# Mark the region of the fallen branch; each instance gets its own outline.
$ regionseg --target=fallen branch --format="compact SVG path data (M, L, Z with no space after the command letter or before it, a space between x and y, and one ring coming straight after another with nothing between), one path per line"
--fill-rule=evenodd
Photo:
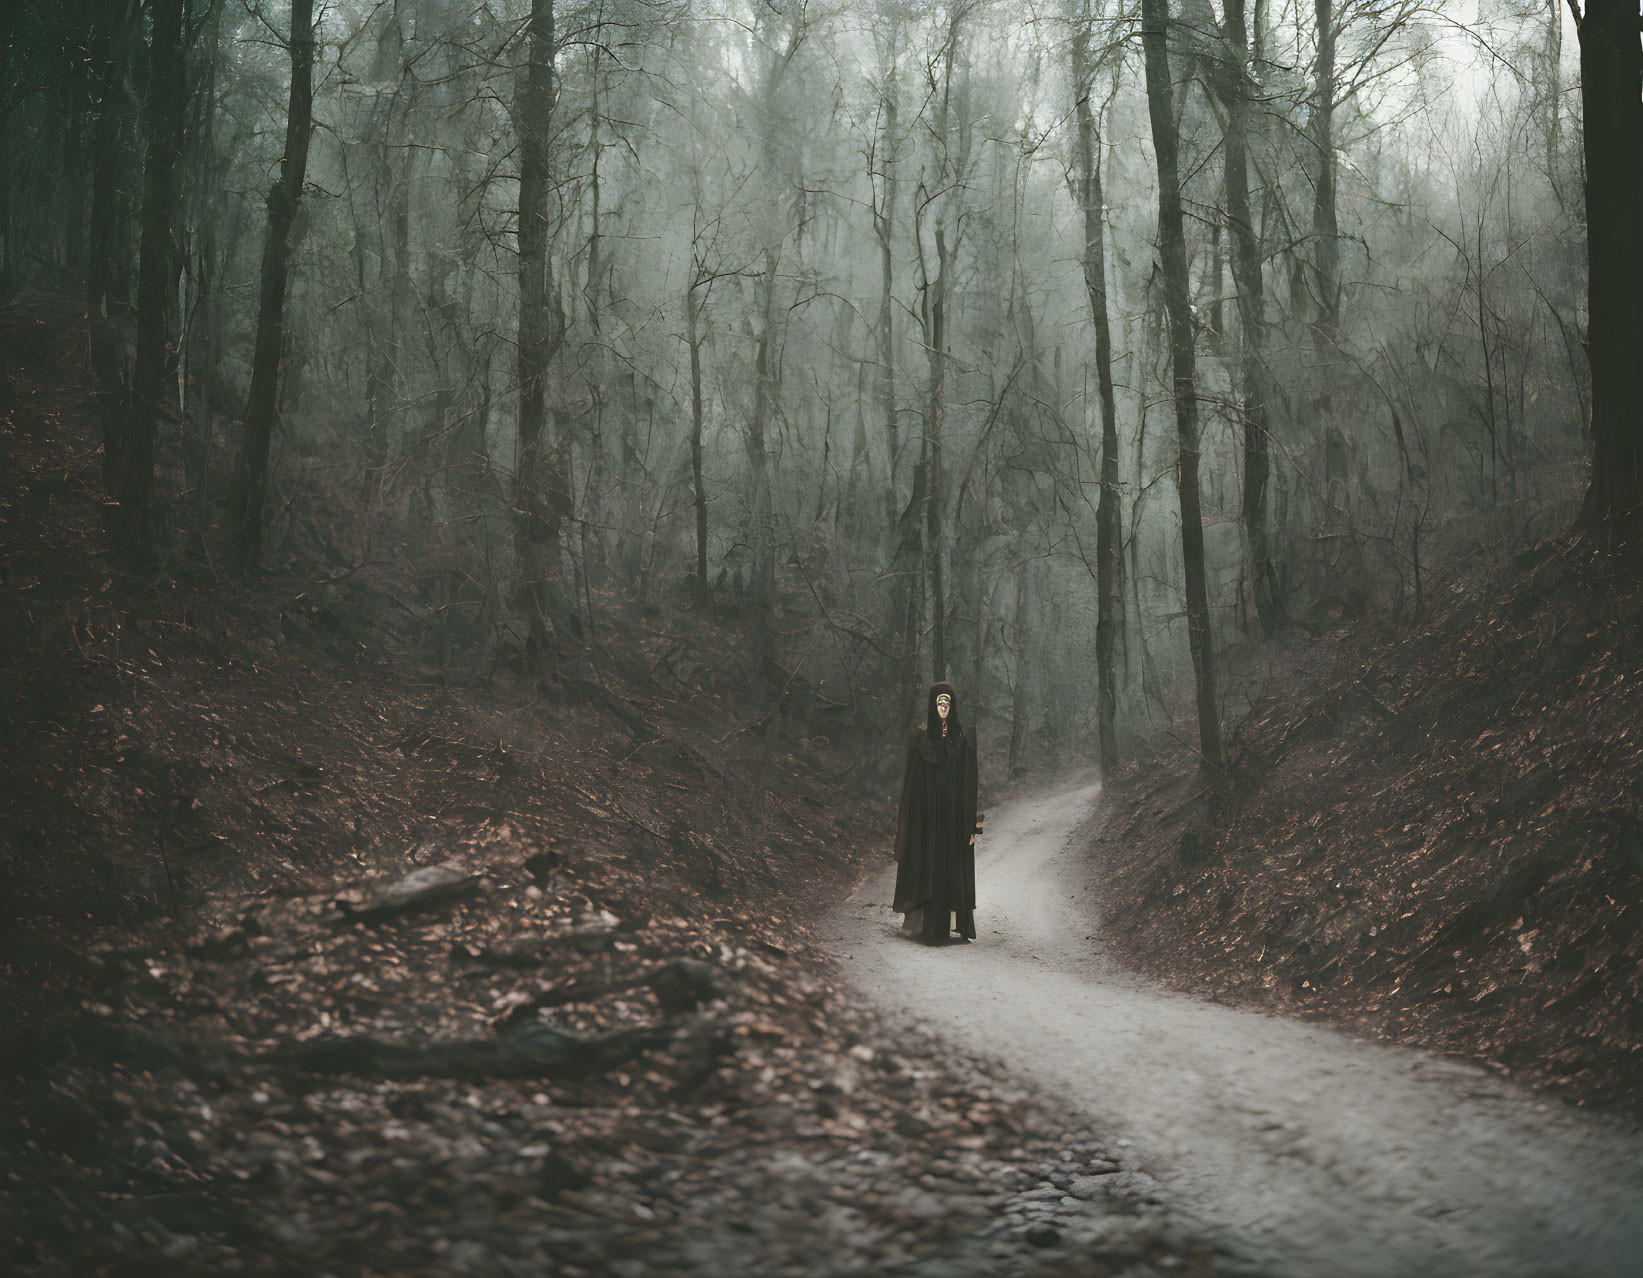
M323 1038L286 1046L260 1058L267 1064L320 1075L350 1074L376 1078L436 1077L475 1080L486 1078L578 1078L606 1071L650 1049L670 1043L679 1031L674 1025L661 1024L618 1030L602 1035L581 1037L558 1031L537 1020L518 1023L496 1039L457 1040L420 1045L396 1043L365 1036Z

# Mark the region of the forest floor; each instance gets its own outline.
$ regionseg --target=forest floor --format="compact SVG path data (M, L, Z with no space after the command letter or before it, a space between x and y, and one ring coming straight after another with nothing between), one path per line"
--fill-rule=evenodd
M1503 563L1458 565L1416 622L1360 621L1313 638L1291 631L1270 656L1273 678L1230 744L1231 791L1206 789L1193 751L1176 745L1151 750L1110 783L1091 839L1101 874L1105 938L1123 962L1178 989L1238 1005L1327 1020L1366 1039L1412 1044L1481 1062L1501 1075L1637 1123L1643 1116L1643 583L1608 555L1567 537Z
M545 682L505 668L481 685L457 686L432 667L411 564L390 545L357 566L281 551L254 581L226 572L203 538L172 548L159 571L134 576L102 550L99 444L82 325L62 303L41 299L0 311L0 893L9 905L0 925L0 1268L19 1275L416 1274L1139 1274L1217 1272L1217 1253L1182 1236L1117 1169L1107 1139L857 1000L812 934L815 919L846 894L879 852L890 814L849 787L858 755L846 732L779 736L739 639L713 621L603 599L595 644ZM1060 1231L1036 1205L1074 1190L1110 1229Z

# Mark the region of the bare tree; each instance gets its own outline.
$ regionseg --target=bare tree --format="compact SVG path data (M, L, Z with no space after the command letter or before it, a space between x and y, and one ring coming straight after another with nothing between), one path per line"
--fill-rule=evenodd
M691 418L690 450L695 533L695 571L693 579L693 595L697 608L706 608L710 595L708 577L708 513L703 467L703 438L704 416L699 309L696 293L705 283L699 270L683 298L690 363Z
M105 450L105 490L119 503L112 531L117 546L128 553L143 553L152 547L150 510L155 470L155 437L162 414L163 383L175 314L181 255L178 250L181 164L186 96L182 0L152 0L148 87L143 112L146 153L142 192L136 352L131 411L115 450Z
M1190 301L1178 162L1177 121L1173 107L1167 39L1169 27L1167 0L1142 0L1142 33L1148 106L1158 176L1159 220L1158 235L1165 305L1170 335L1174 402L1178 437L1178 487L1189 639L1195 679L1201 759L1205 767L1219 771L1223 767L1214 652L1207 593L1199 484L1199 433L1193 319Z
M1313 92L1309 107L1309 138L1315 153L1314 194L1312 216L1316 301L1315 327L1324 343L1333 342L1339 325L1340 287L1340 252L1336 192L1337 163L1333 125L1336 103L1336 51L1337 29L1333 0L1314 0L1316 43Z
M971 5L958 2L947 11L941 46L926 63L932 153L931 169L917 187L914 231L919 272L920 318L928 368L920 462L925 478L921 512L924 522L923 575L930 585L931 678L946 679L948 662L944 550L945 479L941 467L949 358L949 294L962 234L962 194L972 137L966 89L960 84L955 100L954 74L959 65L961 32Z
M1588 350L1591 369L1593 457L1591 479L1578 521L1585 528L1612 519L1628 535L1643 531L1643 305L1643 121L1643 67L1636 0L1589 0L1583 16L1571 0L1579 21L1585 154L1589 308Z
M563 526L570 509L567 439L547 433L548 371L565 338L565 319L554 276L549 229L549 199L554 185L551 146L555 98L555 24L552 0L533 0L523 35L526 63L514 103L513 120L519 139L518 276L519 280L518 403L514 492L514 539L516 562L514 609L525 629L523 649L528 667L535 669L546 661L551 637L570 638L578 632L574 609L557 583Z
M1225 219L1231 242L1232 271L1237 296L1243 442L1243 485L1242 516L1250 548L1250 567L1256 611L1263 633L1270 638L1275 630L1280 603L1267 530L1270 435L1269 396L1265 363L1266 325L1261 246L1251 214L1249 177L1250 103L1256 92L1248 71L1253 59L1246 27L1245 0L1225 0L1220 47L1208 61L1211 82L1223 110Z
M886 479L886 513L890 530L894 531L898 507L897 471L902 449L895 387L894 288L894 237L898 191L899 112L898 57L904 27L897 12L888 6L882 17L887 29L882 33L877 96L878 120L868 157L874 235L879 253L878 373L879 406L887 452Z
M928 469L922 445L909 482L910 498L903 502L901 473L906 442L902 436L896 387L895 300L895 247L903 138L900 126L901 61L907 29L906 15L894 0L880 4L875 40L875 130L867 149L870 210L879 259L877 342L878 398L885 443L885 509L888 557L887 628L901 686L895 705L898 724L911 717L920 688L916 673L921 595L923 586L921 520Z
M1084 248L1083 271L1090 309L1101 419L1101 460L1097 520L1097 610L1096 655L1098 686L1098 732L1100 764L1104 775L1111 775L1118 767L1116 646L1123 623L1118 431L1112 367L1112 347L1106 274L1104 197L1102 192L1100 123L1091 104L1095 69L1092 64L1089 0L1084 0L1073 20L1071 67L1077 129L1077 200L1082 213Z
M780 341L785 317L777 302L779 275L792 224L780 178L783 159L779 127L782 116L779 104L782 85L811 30L805 0L788 0L787 5L761 5L754 27L757 78L750 101L759 167L771 189L759 232L762 267L755 281L753 401L744 436L748 473L748 539L751 544L750 616L759 666L767 678L776 676L774 641L776 527L770 476L769 433L781 399Z
M291 67L285 145L279 174L267 197L268 218L259 285L259 304L250 388L246 405L242 446L228 493L225 515L232 547L242 562L252 563L260 556L271 437L276 415L280 359L284 343L286 292L308 160L313 101L312 76L314 53L313 0L292 0L289 51Z
M93 168L85 295L88 315L104 314L115 253L118 169L122 115L125 109L124 69L139 10L133 0L95 0L91 14L89 72L93 105L91 156Z

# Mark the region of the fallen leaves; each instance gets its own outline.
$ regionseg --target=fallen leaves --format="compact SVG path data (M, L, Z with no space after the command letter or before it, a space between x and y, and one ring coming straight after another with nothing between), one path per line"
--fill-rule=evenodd
M1442 1050L1499 1055L1518 1072L1632 1113L1643 1113L1643 1080L1632 1063L1643 1029L1635 1011L1643 994L1643 809L1643 762L1635 746L1643 593L1636 583L1589 590L1575 565L1549 589L1544 578L1507 627L1468 585L1417 630L1367 626L1342 647L1289 637L1274 660L1280 673L1238 733L1264 769L1199 837L1207 845L1192 866L1180 862L1172 797L1195 789L1194 760L1162 752L1142 791L1140 778L1108 787L1111 807L1099 841L1109 876L1109 931L1138 966L1188 989L1228 991L1285 1010L1310 1010ZM1392 718L1342 720L1334 736L1300 731L1323 707L1343 703L1363 670L1367 652L1379 671ZM1360 902L1374 926L1342 932L1305 908L1328 901Z
M1067 1131L903 1027L881 1025L848 998L808 943L803 920L850 883L888 817L834 784L857 769L860 741L805 729L803 746L742 731L771 709L741 637L709 617L684 617L672 675L685 700L658 697L643 608L605 597L598 662L548 687L507 669L472 685L404 619L429 582L386 541L345 580L298 553L274 558L253 588L186 552L153 582L103 572L96 415L68 346L39 407L61 419L16 446L0 481L10 571L30 584L0 657L13 854L6 867L12 908L43 935L3 951L0 1122L10 1160L4 1232L18 1273L351 1274L611 1273L617 1261L718 1273L803 1272L824 1263L868 1273L985 1250L996 1272L1020 1269L1047 1229L1075 1238L1077 1216L1023 1198L1113 1160L1092 1131ZM1179 1250L1153 1232L1086 1250L1150 1265ZM1146 1185L1132 1168L1119 1177L1110 1198L1141 1197ZM17 306L0 315L0 345L32 310ZM175 454L165 452L161 487L179 488Z

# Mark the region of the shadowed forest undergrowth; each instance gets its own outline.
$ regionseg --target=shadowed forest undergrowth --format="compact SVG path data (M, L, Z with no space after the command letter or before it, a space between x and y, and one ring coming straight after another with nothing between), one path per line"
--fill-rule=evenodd
M1643 1117L1643 807L1639 807L1643 509L1643 56L1635 0L1442 7L1411 0L1310 4L817 5L801 0L222 7L168 0L0 4L0 508L0 1070L0 1269L28 1274L926 1274L1282 1272L1283 1229L1317 1240L1326 1224L1298 1198L1249 1237L1178 1189L1222 1128L1229 1190L1358 1164L1401 1178L1411 1130L1464 1156L1400 1217L1377 1217L1348 1191L1337 1222L1386 1273L1408 1268L1383 1239L1539 1265L1498 1226L1521 1222L1555 1250L1596 1230L1624 1266L1643 1238L1608 1202L1639 1198L1584 1137L1636 1139L1453 1064L1164 996L1249 1038L1232 1052L1111 1001L1107 949L1175 987L1469 1057L1625 1121ZM1366 1062L1466 1076L1523 1119L1512 1142L1552 1158L1543 1215L1467 1213L1498 1138L1465 1104L1383 1104L1382 1145L1257 1167L1232 1109L1286 1034ZM1042 890L1063 953L1017 978L968 922L976 732L981 808L1012 796L1059 825L1005 827L987 864L1100 873L1104 930L1079 879ZM1343 1102L1324 1057L1279 1050L1294 1071L1267 1109L1324 1089L1299 1137L1368 1121L1386 1074ZM964 782L924 774L906 735L943 684L964 750ZM893 904L941 923L950 890L968 949L923 950L866 893L894 871ZM1162 1095L1174 1114L1213 1102L1181 1147L1123 1129ZM931 997L914 1007L861 983L874 947ZM1123 1037L1160 1052L1111 1058L1140 1090L1079 1091ZM964 1018L992 1031L1001 1067L957 1052ZM1221 1091L1183 1059L1199 1049L1235 1062ZM1070 1043L1076 1075L1025 1090ZM840 948L844 900L867 943Z
M1113 1217L1134 1220L1076 1272L1122 1273L1166 1257L1213 1263L1141 1217L1097 1133L1064 1127L1016 1089L856 1005L810 940L806 920L844 893L882 843L890 813L859 796L860 751L785 729L730 629L605 597L596 603L597 648L536 684L506 666L485 684L450 686L430 664L411 584L389 558L354 570L298 553L250 584L197 554L148 579L118 573L100 549L98 453L81 329L61 305L38 301L0 316L5 395L3 726L5 926L0 941L6 1176L0 1260L14 1274L443 1274L640 1272L646 1265L720 1272L883 1271L912 1257L985 1256L993 1271L1059 1273L1074 1260L1015 1200L1091 1172Z

